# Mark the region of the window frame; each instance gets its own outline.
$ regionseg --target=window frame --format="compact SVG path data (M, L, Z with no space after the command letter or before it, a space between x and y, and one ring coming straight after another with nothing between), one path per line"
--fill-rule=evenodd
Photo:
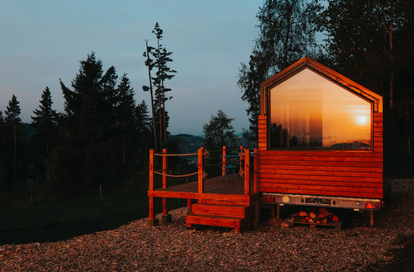
M374 138L374 109L375 105L374 101L370 100L364 96L339 83L331 78L327 76L308 66L304 66L299 69L275 82L271 85L266 87L265 94L266 92L266 101L265 106L267 110L267 150L284 151L302 151L321 152L334 151L357 152L374 152L373 146ZM272 109L271 104L271 97L272 89L287 80L301 72L306 69L308 69L312 72L336 85L345 91L347 91L361 99L369 103L371 108L370 112L371 116L370 120L371 124L370 125L371 129L370 138L370 148L364 149L351 149L329 148L317 148L311 147L307 148L301 147L289 147L281 148L271 147L271 113Z

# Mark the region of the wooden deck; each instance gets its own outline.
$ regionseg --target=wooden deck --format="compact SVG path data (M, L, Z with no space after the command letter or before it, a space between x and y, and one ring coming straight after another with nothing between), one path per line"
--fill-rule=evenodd
M211 194L221 194L240 195L244 195L244 177L240 176L240 174L235 175L231 174L226 176L229 182L222 176L220 176L204 180L204 193ZM193 181L195 182L190 182L178 185L171 186L166 188L155 189L154 191L171 192L179 192L198 193L198 181Z
M245 150L243 157L244 161L244 176L237 174L226 174L228 175L204 179L204 158L203 149L201 148L198 153L198 180L182 184L169 186L167 185L166 172L167 167L165 151L163 151L163 188L154 188L153 151L150 151L150 184L148 192L150 210L149 211L149 225L155 225L159 223L155 220L153 201L154 197L159 197L163 199L163 207L162 218L163 224L167 223L171 221L171 217L168 213L167 204L167 198L182 198L187 199L188 213L186 221L188 227L195 225L203 225L229 227L233 228L237 231L250 228L252 224L253 220L258 221L259 199L257 176L257 171L251 171L250 166L250 154L249 150ZM223 159L223 173L225 173L224 168L226 163ZM254 163L254 168L257 169L257 163ZM195 204L192 200L196 200Z
M227 175L228 182L224 177L220 176L203 180L203 193L199 193L198 190L199 182L197 181L187 183L178 185L170 186L166 188L159 188L152 191L148 191L148 196L153 197L173 198L194 199L201 200L199 199L238 201L250 202L251 198L255 199L258 198L258 193L254 193L253 175L250 175L250 183L249 194L245 194L245 178L237 174L235 176L231 175Z

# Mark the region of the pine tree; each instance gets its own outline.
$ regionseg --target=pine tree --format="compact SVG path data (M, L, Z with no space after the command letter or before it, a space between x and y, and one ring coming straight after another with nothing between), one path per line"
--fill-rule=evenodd
M163 37L163 31L157 22L152 32L155 36L157 40L157 48L149 47L147 42L147 50L143 55L148 58L145 62L149 69L150 87L146 86L142 86L144 91L151 90L151 100L153 111L154 138L158 137L155 132L158 127L159 146L161 148L167 144L167 137L168 119L169 121L168 113L165 108L165 102L173 97L164 95L172 89L165 87L165 81L173 78L176 71L168 67L168 63L172 61L171 56L173 52L168 52L164 46L160 43ZM151 71L154 67L156 70L155 76L151 76ZM155 97L153 100L152 91L152 85L155 89ZM149 57L151 53L152 58Z
M121 79L120 83L118 86L119 99L118 114L118 120L121 133L122 137L122 143L121 145L123 166L126 167L127 163L127 158L130 157L132 158L135 150L132 146L133 145L135 130L135 109L134 90L130 87L130 82L126 74L124 74ZM128 157L127 154L131 154Z
M6 118L6 122L8 125L13 127L13 133L14 153L13 159L14 175L14 180L16 183L17 177L17 140L18 128L21 123L21 119L19 117L21 112L20 105L19 107L20 102L18 102L16 97L13 93L12 98L12 100L10 100L6 110L5 112Z
M58 116L55 110L52 109L53 102L49 88L50 87L46 87L41 96L40 104L38 109L36 109L32 112L36 115L31 117L32 121L32 125L35 130L35 134L32 136L33 152L35 159L34 159L36 171L36 176L43 176L45 175L48 182L50 181L50 177L48 169L47 172L44 167L49 157L55 141L57 136L57 118Z
M146 41L146 52L143 53L143 56L146 57L145 64L148 68L149 86L149 87L145 85L144 84L142 88L144 92L149 91L150 93L151 100L152 120L152 129L154 137L154 145L155 151L158 151L157 142L156 122L155 119L156 118L155 111L155 106L153 90L151 72L154 67L155 64L153 59L151 59L150 54L151 56L151 52L154 48L148 46L148 41Z
M8 176L8 172L9 166L6 159L7 157L6 152L7 154L7 148L6 150L7 142L7 128L5 120L5 119L1 110L0 113L0 182L0 188L5 185L7 176Z
M235 147L236 141L235 131L231 123L236 118L229 118L222 110L218 110L217 116L212 115L209 123L203 125L203 131L205 135L205 140L204 140L207 150L213 150L220 149L224 146L226 146L230 149Z
M148 147L151 146L151 119L149 115L147 104L143 101L135 107L135 115L136 127L135 136L137 147L137 154L138 154L137 158L140 166L145 164L143 163L148 161Z
M119 174L122 170L122 161L118 159L118 139L115 135L117 129L115 104L117 106L117 75L114 67L110 67L104 75L101 60L96 59L95 54L91 52L85 60L81 61L79 71L72 83L72 91L61 81L61 86L65 100L65 112L60 122L61 130L61 143L54 158L58 165L56 172L60 178L69 182L77 181L79 186L102 184L111 184L115 181L121 181Z
M218 110L217 115L212 115L209 123L203 125L203 131L205 136L204 141L204 145L206 149L211 151L216 150L221 150L223 146L226 146L227 150L235 149L236 145L236 141L235 130L231 124L234 118L229 118L222 110ZM215 164L221 161L221 153L215 152L211 152L209 157L207 159L207 164ZM219 168L208 169L210 171L209 175L214 176L219 174L220 172Z
M162 112L162 119L164 135L164 144L166 147L167 143L167 134L168 120L167 113L165 109L165 102L170 99L172 99L172 96L166 96L165 93L171 91L171 89L164 86L166 80L171 80L176 75L173 75L177 72L168 67L168 62L172 62L172 59L168 56L172 55L172 52L168 52L166 48L163 48L160 57L159 65L160 65L161 90Z

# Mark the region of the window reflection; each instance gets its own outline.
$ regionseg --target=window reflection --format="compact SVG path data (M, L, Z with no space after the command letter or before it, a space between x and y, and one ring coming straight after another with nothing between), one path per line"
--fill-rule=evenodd
M289 147L335 149L371 149L371 103L366 101L308 69L304 70L271 89L270 123L270 143L272 148L285 148Z

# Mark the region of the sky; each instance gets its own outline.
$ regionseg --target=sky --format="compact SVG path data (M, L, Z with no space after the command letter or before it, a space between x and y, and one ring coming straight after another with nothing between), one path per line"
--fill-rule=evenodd
M17 97L22 111L20 116L23 122L31 122L32 111L38 108L42 93L46 86L50 88L55 109L59 112L63 111L64 100L59 83L59 78L69 87L79 69L79 61L86 59L87 55L93 51L102 62L105 70L111 66L115 67L119 77L126 72L136 93L135 98L139 104L144 99L150 106L150 94L142 92L142 85L148 85L148 71L144 63L145 40L149 39L149 44L155 46L157 41L151 32L158 21L164 32L163 43L169 51L173 52L170 67L177 71L176 77L169 81L166 86L172 88L173 99L167 102L166 108L170 116L170 125L169 130L172 134L185 133L196 135L203 134L203 127L220 108L230 117L235 119L232 124L238 134L248 126L247 103L241 100L242 93L236 83L241 62L247 62L258 33L256 15L263 2L251 0L213 0L205 1L183 0L126 0L120 1L98 0L77 0L67 1L45 0L21 0L5 1L1 0L0 5L0 111L4 112L13 94Z

